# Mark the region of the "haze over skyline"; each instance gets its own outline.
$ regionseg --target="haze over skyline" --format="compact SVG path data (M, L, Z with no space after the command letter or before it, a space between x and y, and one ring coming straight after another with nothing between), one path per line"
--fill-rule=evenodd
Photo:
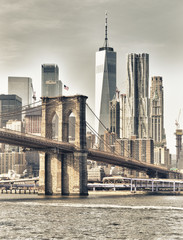
M88 96L88 103L94 110L95 58L95 52L104 44L104 33L105 11L108 10L108 32L109 46L113 47L117 54L117 85L121 93L126 93L126 58L128 53L149 53L149 58L150 72L149 85L152 76L162 76L163 80L165 105L165 129L167 137L167 145L171 153L175 153L175 119L177 119L179 111L182 107L183 98L182 94L183 82L183 60L182 56L183 52L183 14L183 1L181 0L110 0L76 0L72 1L60 0L0 0L1 5L0 14L0 81L1 85L0 94L7 94L8 80L8 76L19 76L32 77L34 88L37 94L37 99L39 99L41 91L41 64L48 63L53 63L59 65L59 73L60 79L65 85L69 86L69 91L63 91L63 95L83 94ZM180 118L180 127L183 128L183 112Z

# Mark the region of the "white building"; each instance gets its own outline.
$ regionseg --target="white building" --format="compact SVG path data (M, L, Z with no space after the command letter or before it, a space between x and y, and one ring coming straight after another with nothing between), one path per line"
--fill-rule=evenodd
M9 120L6 124L6 128L11 130L20 132L24 132L24 129L22 121L18 120ZM20 147L11 145L5 144L5 152L19 152Z
M8 94L15 94L20 97L22 98L22 106L24 106L28 105L32 103L33 91L32 79L28 77L14 77L10 76L9 78L8 76Z
M6 128L14 131L24 132L23 125L22 121L16 120L9 120L6 124Z

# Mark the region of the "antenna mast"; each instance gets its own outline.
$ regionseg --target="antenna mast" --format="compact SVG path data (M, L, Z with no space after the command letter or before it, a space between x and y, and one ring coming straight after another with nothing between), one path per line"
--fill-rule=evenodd
M107 10L105 13L105 47L108 47L108 43L107 30Z
M103 47L99 48L99 51L103 51L104 50L109 51L113 51L113 48L111 47L109 47L108 38L108 21L107 23L108 20L107 11L105 11L105 34L104 38L105 36L104 40Z

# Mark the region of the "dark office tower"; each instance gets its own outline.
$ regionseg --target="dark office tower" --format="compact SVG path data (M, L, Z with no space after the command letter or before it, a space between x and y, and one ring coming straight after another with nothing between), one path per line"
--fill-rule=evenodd
M142 54L129 54L127 61L127 83L126 106L126 122L125 120L126 128L126 136L121 136L129 138L134 135L138 138L150 138L150 118L149 109L150 105L149 96L149 55L145 53Z
M22 98L22 106L24 106L28 105L32 103L33 94L33 90L32 79L28 77L14 77L10 76L9 78L8 76L8 94L14 94Z
M162 81L162 77L158 76L154 76L151 80L150 99L150 106L151 128L151 132L152 140L153 138L155 145L156 143L161 144L165 144L166 140L165 139L164 120L164 98Z
M106 13L105 20L105 37L104 46L100 48L99 47L99 51L96 54L96 65L95 86L95 113L98 118L108 129L110 127L109 120L109 102L112 100L116 93L116 52L114 52L113 48L112 48L108 46L107 27L107 15ZM96 130L99 135L103 135L105 130L96 118L95 127Z
M120 97L120 138L127 138L126 129L126 94L121 94Z
M41 125L42 115L42 111L41 106L33 107L27 109L25 113L24 126L25 124L25 133L31 134L39 136L41 136Z
M0 126L1 128L6 127L6 123L10 120L17 120L21 121L22 114L21 113L22 103L22 99L16 95L6 95L2 94L1 96L0 94Z
M110 101L109 105L110 119L110 130L112 133L116 133L116 134L119 139L120 135L120 105L119 100L118 102L115 98L111 101Z
M42 92L41 96L44 97L53 97L57 96L62 95L62 84L60 80L59 79L59 69L57 65L53 64L43 64L42 67Z

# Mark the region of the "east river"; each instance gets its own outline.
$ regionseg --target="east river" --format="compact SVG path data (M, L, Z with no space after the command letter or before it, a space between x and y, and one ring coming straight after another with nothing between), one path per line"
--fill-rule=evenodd
M140 239L144 240L148 239L163 240L183 239L183 196L145 195L137 195L123 196L119 193L99 194L92 194L87 197L73 197L51 198L34 195L22 195L0 194L0 239L64 239L92 239L96 240L115 239L136 240Z

